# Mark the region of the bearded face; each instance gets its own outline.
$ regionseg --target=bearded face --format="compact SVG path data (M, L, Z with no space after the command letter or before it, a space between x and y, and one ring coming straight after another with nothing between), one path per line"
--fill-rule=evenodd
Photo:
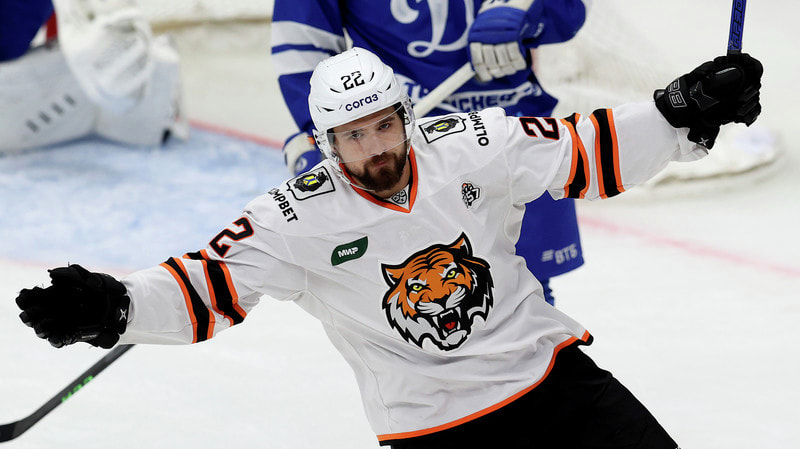
M355 164L343 164L344 168L348 175L362 187L367 190L379 192L389 190L399 184L406 165L408 163L405 151L387 151ZM352 168L351 165L357 165Z
M381 110L332 129L328 132L327 137L333 148L341 168L354 184L377 195L385 198L401 189L408 181L409 172L407 160L409 144L400 104Z

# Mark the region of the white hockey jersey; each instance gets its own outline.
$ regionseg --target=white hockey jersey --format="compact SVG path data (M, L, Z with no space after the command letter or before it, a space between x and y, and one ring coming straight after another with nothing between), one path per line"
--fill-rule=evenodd
M545 377L559 348L576 341L591 338L583 326L543 301L541 286L514 252L525 204L548 191L554 197L598 198L612 196L653 176L671 160L693 160L707 152L686 139L686 130L672 128L650 102L597 111L587 118L572 116L567 119L508 117L498 108L419 120L409 155L413 179L404 195L396 195L393 201L383 201L342 181L328 159L307 173L282 184L248 204L241 217L212 240L206 249L123 278L132 302L130 320L122 343L190 343L202 341L241 321L263 294L279 300L292 300L322 322L329 337L354 370L369 421L381 441L423 435L477 418L510 402L536 386Z

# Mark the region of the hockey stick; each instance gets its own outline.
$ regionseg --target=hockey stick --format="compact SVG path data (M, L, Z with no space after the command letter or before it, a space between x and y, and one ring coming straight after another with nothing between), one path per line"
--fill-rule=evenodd
M424 117L442 101L449 96L475 75L470 62L468 62L455 72L426 96L419 101L414 107L416 117ZM732 0L732 8L727 52L728 56L740 54L742 47L742 38L746 0Z
M468 62L450 76L416 104L414 106L414 112L417 117L424 117L432 110L437 107L440 103L468 81L475 75L470 62Z
M110 351L101 359L80 375L73 381L38 409L30 415L20 420L10 423L0 425L0 442L4 442L12 440L20 435L30 428L59 405L64 402L92 380L97 375L126 352L131 349L134 345L120 345Z
M745 14L746 0L732 0L732 7L727 52L728 56L738 55L741 54L742 46L742 38L744 19Z

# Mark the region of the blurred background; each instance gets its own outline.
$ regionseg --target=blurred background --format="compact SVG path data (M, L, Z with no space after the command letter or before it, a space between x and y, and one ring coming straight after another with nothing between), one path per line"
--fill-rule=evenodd
M800 366L800 345L791 336L800 315L800 207L792 195L800 186L800 129L794 124L800 64L793 42L797 2L775 0L747 6L743 49L763 61L762 115L754 127L731 127L707 160L694 164L675 164L649 184L604 202L578 202L586 265L552 281L559 307L585 325L597 339L587 351L602 366L609 369L644 402L683 447L793 447L800 438L796 373ZM48 268L70 262L119 275L198 249L237 216L247 202L289 176L280 153L283 140L297 130L281 98L270 56L271 1L139 0L156 33L171 34L180 52L185 105L191 126L189 140L157 148L124 147L94 138L0 157L0 424L27 416L105 353L82 345L55 351L19 322L13 299L19 290L46 281ZM195 347L135 347L79 393L6 447L23 448L356 448L378 447L363 413L352 373L328 342L320 326L297 307L265 298L241 326ZM726 0L595 1L586 26L573 41L538 49L535 63L544 87L562 99L557 116L630 101L649 101L653 91L726 50L731 4Z

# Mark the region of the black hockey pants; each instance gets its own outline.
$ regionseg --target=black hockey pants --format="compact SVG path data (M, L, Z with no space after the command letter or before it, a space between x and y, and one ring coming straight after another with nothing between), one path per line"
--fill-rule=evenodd
M677 449L677 445L645 407L609 372L599 368L576 344L562 350L557 356L552 371L540 385L519 399L494 412L453 428L428 435L407 439L384 442L394 449L470 449L475 448L534 449Z

